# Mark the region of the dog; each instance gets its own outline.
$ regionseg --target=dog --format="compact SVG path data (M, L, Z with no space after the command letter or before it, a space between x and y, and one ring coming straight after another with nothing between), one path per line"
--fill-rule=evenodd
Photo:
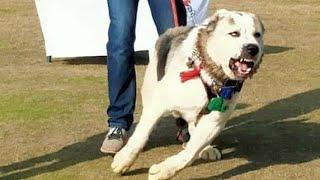
M213 141L224 128L230 115L234 109L243 84L245 80L252 77L257 71L262 60L264 46L263 41L264 27L259 17L251 13L221 9L207 19L200 25L196 27L179 27L170 29L160 36L156 44L153 54L147 67L141 93L142 93L143 109L141 118L133 134L129 139L127 143L115 156L111 166L114 172L122 174L128 170L146 143L155 125L164 114L171 114L177 118L182 118L187 122L190 139L182 151L158 164L153 164L149 170L149 179L167 179L172 177L179 171L199 158L211 160L217 160L221 158L221 152L211 145Z

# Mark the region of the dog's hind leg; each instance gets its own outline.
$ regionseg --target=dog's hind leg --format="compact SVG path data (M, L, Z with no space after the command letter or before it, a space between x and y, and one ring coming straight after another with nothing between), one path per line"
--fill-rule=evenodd
M146 143L153 129L153 128L160 118L164 111L162 104L159 99L159 101L154 101L148 106L144 108L139 122L133 134L129 139L127 144L115 155L113 162L111 166L114 172L122 174L126 172L130 167Z
M198 159L198 156L201 151L212 142L215 137L221 132L225 125L225 121L221 121L221 112L211 112L211 113L202 117L192 133L190 140L187 145L185 149L176 155L170 157L164 161L158 164L153 165L149 170L149 179L167 179L174 176L177 172L193 162L196 159Z

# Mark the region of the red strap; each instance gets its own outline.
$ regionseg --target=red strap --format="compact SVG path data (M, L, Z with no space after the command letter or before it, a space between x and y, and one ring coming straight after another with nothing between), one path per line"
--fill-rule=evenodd
M200 73L201 69L196 67L195 66L192 70L184 71L180 73L181 82L185 82L186 81L200 76Z

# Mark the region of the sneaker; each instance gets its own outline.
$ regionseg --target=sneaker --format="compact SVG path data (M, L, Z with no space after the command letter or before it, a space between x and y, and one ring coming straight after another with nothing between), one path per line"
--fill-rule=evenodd
M176 138L177 141L181 143L187 143L190 139L190 135L187 128L180 128L177 133Z
M180 142L181 143L185 143L189 141L190 137L190 135L188 131L188 125L185 120L181 118L177 118L176 120L176 124L179 128L179 129L176 136L176 140Z
M128 139L128 134L123 128L115 127L110 127L108 132L106 136L100 149L101 152L105 153L109 153L114 154L121 150L121 149L126 143Z

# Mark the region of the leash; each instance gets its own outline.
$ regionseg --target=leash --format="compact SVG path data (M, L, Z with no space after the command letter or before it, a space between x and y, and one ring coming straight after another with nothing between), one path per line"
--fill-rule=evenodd
M192 20L194 24L194 26L198 26L198 24L195 18L195 12L190 4L186 6L186 9Z

